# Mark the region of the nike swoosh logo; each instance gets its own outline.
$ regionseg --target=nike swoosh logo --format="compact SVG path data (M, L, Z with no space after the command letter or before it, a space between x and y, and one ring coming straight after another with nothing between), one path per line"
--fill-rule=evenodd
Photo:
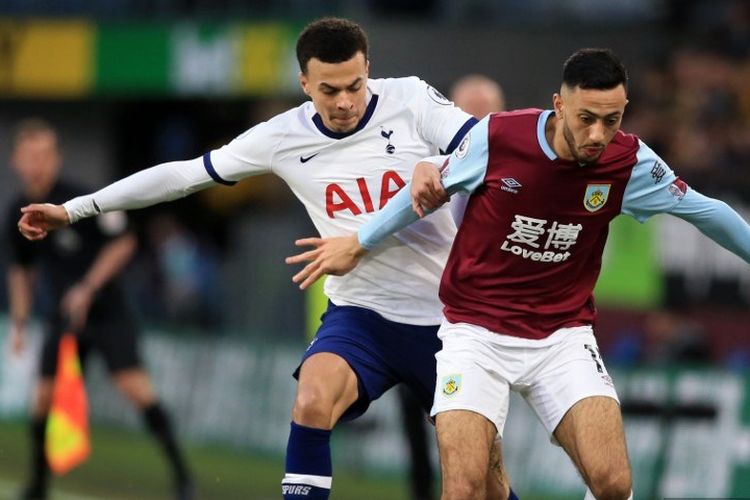
M300 161L301 163L305 163L311 159L319 154L318 152L307 157L300 156Z

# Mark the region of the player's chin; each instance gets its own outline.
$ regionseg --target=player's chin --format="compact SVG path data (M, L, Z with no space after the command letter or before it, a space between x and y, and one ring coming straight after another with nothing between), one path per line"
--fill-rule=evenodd
M337 132L342 133L346 133L350 132L356 128L358 121L356 115L348 118L335 118L333 121L333 129Z

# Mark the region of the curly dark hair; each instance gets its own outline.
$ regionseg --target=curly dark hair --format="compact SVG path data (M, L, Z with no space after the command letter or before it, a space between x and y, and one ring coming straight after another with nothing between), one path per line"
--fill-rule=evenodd
M296 53L300 68L303 73L307 73L307 66L310 59L315 58L326 63L338 63L350 60L357 52L362 52L366 61L368 57L368 44L367 37L363 29L356 23L348 19L329 17L316 20L306 26L297 40Z

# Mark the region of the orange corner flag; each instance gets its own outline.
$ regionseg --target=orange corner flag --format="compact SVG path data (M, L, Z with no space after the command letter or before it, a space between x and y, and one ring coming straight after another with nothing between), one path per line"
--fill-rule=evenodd
M90 452L90 444L88 422L88 403L78 355L76 337L72 334L63 334L59 345L58 362L54 385L53 398L46 428L45 450L50 467L55 474L62 475L86 460Z

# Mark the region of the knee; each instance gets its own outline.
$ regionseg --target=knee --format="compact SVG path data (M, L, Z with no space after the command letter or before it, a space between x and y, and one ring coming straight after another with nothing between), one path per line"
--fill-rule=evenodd
M32 404L32 415L35 417L40 417L48 414L50 410L53 394L54 383L52 379L44 379L38 382Z
M136 373L123 373L114 375L114 382L119 391L135 406L139 408L145 408L156 402L157 398L149 379L146 374Z
M591 478L589 487L597 500L627 500L631 494L632 488L632 482L629 470L622 470L618 471L608 471L604 473L598 474Z
M443 498L447 500L472 500L485 498L487 494L485 480L485 478L479 477L473 477L463 476L465 477L456 478L452 481L446 481L444 484Z
M308 387L304 388L301 387L298 391L294 404L292 417L295 422L302 425L318 428L332 428L331 420L333 411L333 400L325 395L324 391L317 388Z

